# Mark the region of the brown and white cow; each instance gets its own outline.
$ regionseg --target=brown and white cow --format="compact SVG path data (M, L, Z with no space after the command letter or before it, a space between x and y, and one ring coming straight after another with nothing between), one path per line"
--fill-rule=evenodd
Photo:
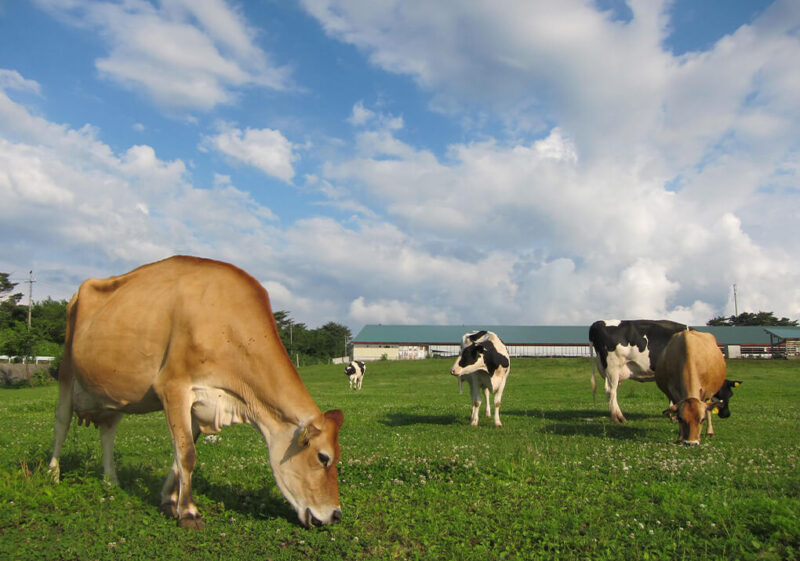
M266 439L273 474L281 491L295 509L301 522L308 527L338 522L341 518L336 465L340 455L338 433L344 417L340 409L321 413L305 387L280 341L266 290L251 276L230 264L198 258L178 256L144 266L121 276L85 280L68 305L66 344L59 372L59 398L56 413L54 447L50 467L56 481L59 477L59 456L74 412L82 423L99 425L105 475L112 483L117 481L113 460L114 435L122 414L164 410L174 449L174 463L161 492L162 510L178 518L181 527L197 528L203 525L192 496L191 477L196 458L195 442L200 433L214 433L235 422L254 425Z
M712 408L722 407L720 402L712 402L712 398L724 385L726 374L726 363L715 338L712 334L687 329L674 334L670 339L659 360L655 373L656 383L673 404L663 413L671 416L677 415L679 426L679 441L687 445L697 445L700 441L702 423L707 416L710 422ZM709 426L709 436L713 435L713 431Z
M494 424L498 427L502 426L500 419L500 409L503 392L510 370L510 359L506 347L497 335L490 331L480 331L466 334L462 338L462 350L451 370L451 374L459 377L459 379L466 378L470 386L472 403L471 425L477 427L481 402L480 393L482 389L486 402L486 417L491 417L491 409L490 392L495 393L495 401Z

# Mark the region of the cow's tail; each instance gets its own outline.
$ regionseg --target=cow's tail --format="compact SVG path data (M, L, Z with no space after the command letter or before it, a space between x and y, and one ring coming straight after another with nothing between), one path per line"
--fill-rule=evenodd
M596 388L597 386L595 376L596 368L597 366L596 361L593 356L591 359L592 365L591 379L591 383L593 395L593 404L596 405Z
M462 384L463 386L463 379L460 375L458 378L459 389L459 393L462 394L463 394L463 389Z

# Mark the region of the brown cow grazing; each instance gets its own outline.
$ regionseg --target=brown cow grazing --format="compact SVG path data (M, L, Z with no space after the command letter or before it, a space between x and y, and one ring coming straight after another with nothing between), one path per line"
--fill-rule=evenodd
M679 441L686 445L699 445L702 423L707 415L710 421L712 408L723 407L721 402L711 403L712 398L720 389L725 381L726 371L725 360L713 335L705 332L684 330L672 335L659 360L655 373L655 379L658 386L672 402L670 408L664 411L665 415L677 415L679 423Z
M68 305L66 342L59 374L59 398L56 414L54 446L50 467L56 481L59 477L59 457L74 411L79 421L99 425L105 475L112 483L117 481L113 463L114 433L123 414L164 410L176 457L161 493L162 509L177 518L181 527L198 528L203 525L191 493L191 474L196 461L195 442L200 432L213 433L232 423L250 423L263 434L269 449L270 462L278 487L297 512L300 521L307 527L338 522L341 518L336 465L340 454L338 433L344 417L339 409L322 413L314 403L280 341L266 290L251 276L230 264L204 259L180 256L147 265L121 276L85 280Z

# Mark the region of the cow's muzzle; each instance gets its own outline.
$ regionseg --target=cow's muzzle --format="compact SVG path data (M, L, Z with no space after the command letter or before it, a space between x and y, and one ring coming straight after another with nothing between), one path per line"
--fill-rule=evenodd
M342 514L341 509L338 508L334 509L328 522L323 521L316 517L310 508L306 508L304 524L307 528L311 528L328 524L336 524L340 522L342 518Z

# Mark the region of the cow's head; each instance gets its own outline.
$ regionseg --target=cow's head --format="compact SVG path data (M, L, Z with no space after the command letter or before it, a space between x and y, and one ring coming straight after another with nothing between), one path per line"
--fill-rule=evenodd
M738 387L743 382L734 380L725 380L725 381L720 389L714 396L715 404L718 400L720 404L718 413L721 418L726 418L730 416L730 411L728 406L729 402L733 395L733 388Z
M348 377L354 374L355 374L355 367L352 365L348 365L345 369L345 373Z
M295 509L302 524L308 527L340 522L342 516L339 501L337 465L340 455L338 433L343 421L343 413L339 410L332 410L301 424L293 431L286 431L283 437L269 443L271 464L276 481L283 494Z
M679 424L679 442L688 446L692 446L699 445L701 435L702 425L706 418L707 411L715 411L722 407L725 403L719 402L708 403L696 398L692 397L683 400L676 404L671 405L664 413L666 416L677 417Z
M485 341L478 343L472 343L464 348L451 369L451 375L460 376L472 373L478 371L485 371L492 375L500 367L509 367L509 358L496 350L495 346L491 341Z

